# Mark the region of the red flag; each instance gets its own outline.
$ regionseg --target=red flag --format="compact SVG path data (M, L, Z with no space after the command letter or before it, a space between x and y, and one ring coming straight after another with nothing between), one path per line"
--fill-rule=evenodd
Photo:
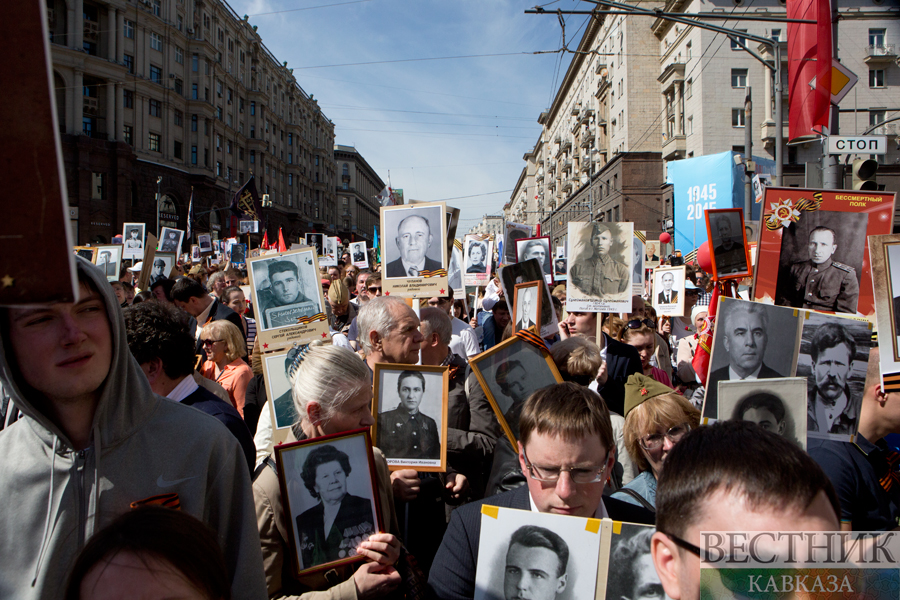
M713 339L715 315L719 296L719 287L717 283L713 291L710 302L708 315L705 320L701 331L696 334L698 337L698 344L692 362L692 366L697 377L702 386L706 385L710 363L711 346Z
M283 237L282 229L279 227L279 232L277 246L277 250L280 252L286 252L287 248L285 241Z
M269 244L267 236L267 232L268 231L264 232L264 237L261 243L261 249L266 250L270 249L269 248Z
M820 133L822 127L829 127L831 90L832 42L831 13L831 0L787 0L787 18L816 20L816 24L798 23L788 23L789 117L789 140L795 139ZM815 77L816 83L815 89L809 86Z

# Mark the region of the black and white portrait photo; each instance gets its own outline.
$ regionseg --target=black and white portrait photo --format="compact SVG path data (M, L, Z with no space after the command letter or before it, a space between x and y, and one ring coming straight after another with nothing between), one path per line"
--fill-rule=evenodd
M500 261L505 264L512 264L518 261L517 248L517 240L533 237L533 226L511 222L505 222L505 233L503 249L503 256Z
M301 350L302 346L296 346L287 351L280 351L263 354L263 372L266 385L267 396L271 402L274 416L273 429L283 429L289 427L297 421L297 412L293 402L290 378L289 380L290 369L297 355Z
M199 263L201 260L201 253L199 244L195 244L191 246L191 259L192 263Z
M644 243L636 234L632 238L633 249L632 250L633 255L632 262L632 293L639 295L643 294L645 274L644 267Z
M257 317L257 327L263 331L296 325L299 318L312 316L325 310L322 306L322 293L313 259L313 250L300 250L273 256L261 257L250 262L250 267Z
M448 249L445 230L443 224L445 209L438 205L413 205L388 208L382 208L382 216L384 237L382 243L384 277L389 278L419 278L423 272L431 272L446 268L449 262L449 257L445 255Z
M802 449L806 450L807 406L807 380L801 377L759 380L721 381L718 387L718 413L722 419L748 421L756 423L766 430L779 435L795 443Z
M796 376L807 378L807 437L813 438L831 439L849 441L857 432L860 408L864 391L869 352L871 345L871 326L868 322L812 312L804 322Z
M198 234L198 244L200 248L201 253L212 253L213 249L210 233Z
M324 253L320 258L319 262L320 266L336 266L338 259L337 255L338 237L326 236L324 239Z
M722 298L718 308L703 413L704 418L727 418L717 414L717 391L719 381L732 381L746 379L765 379L791 377L797 373L797 351L802 315L794 315L794 311L770 305L731 298Z
M79 246L75 246L74 249L74 253L79 256L95 264L96 260L97 249L95 247Z
M538 321L541 300L540 295L540 282L531 282L527 283L515 285L514 331L519 331L525 329L533 329L536 333L541 324Z
M176 258L175 254L157 252L154 257L150 268L149 285L150 286L159 281L168 277L176 263Z
M663 316L684 316L685 266L676 267L658 267L653 270L653 289L652 304L658 315Z
M590 312L628 312L631 308L633 243L633 223L581 222L569 221L568 226L569 252L569 276L567 290L567 310Z
M466 246L465 251L466 274L483 274L487 272L490 264L488 257L488 242L469 238L465 241Z
M146 225L143 223L123 223L123 259L128 259L141 260L144 256L144 244Z
M102 245L97 247L96 265L103 271L109 281L118 281L123 255L123 245Z
M238 231L240 235L245 235L249 233L258 233L258 221L252 220L240 220L239 223L239 231Z
M558 332L557 328L558 322L553 306L549 289L544 281L542 269L535 258L524 262L516 263L502 267L498 273L504 295L510 302L515 300L515 286L524 282L541 281L542 295L540 319L542 337L551 336Z
M856 314L860 288L860 280L864 256L868 217L867 213L835 212L819 210L802 212L798 221L783 229L775 303L779 305L823 311Z
M316 248L316 255L321 258L324 254L325 248L325 235L318 233L306 233L305 236L306 245Z
M182 241L184 234L183 230L164 227L161 230L158 245L158 251L163 252L180 254Z
M554 280L559 281L567 281L567 261L565 257L556 257L553 262L554 274Z
M454 240L450 252L450 263L448 267L448 286L452 289L462 294L463 286L463 269L462 242L459 240Z
M349 252L350 250L352 264L360 268L368 268L369 266L368 256L366 242L362 241L363 242L354 242L350 244Z
M247 244L231 244L231 250L230 261L232 264L241 266L246 262Z
M599 528L590 526L585 518L502 508L497 508L496 516L483 513L481 517L481 531L476 569L474 600L577 600L594 598L601 542Z
M391 467L400 466L415 468L431 467L435 470L441 470L446 457L446 425L447 367L426 367L407 365L399 367L378 365L374 376L377 381L375 445L380 449Z
M742 213L741 209L725 209L715 210L711 209L706 212L712 249L712 256L714 271L719 278L737 275L750 275L750 269L747 250L745 245Z
M658 599L668 598L663 589L660 579L654 566L651 554L651 539L655 531L655 527L622 522L618 532L613 531L610 541L610 550L608 564L604 566L606 570L606 593L603 597L607 600Z
M551 263L551 259L550 242L549 237L538 237L521 239L516 241L517 249L517 262L523 262L532 259L538 259L544 274L545 280L550 285L553 281L553 271Z
M367 431L348 434L339 434L278 446L276 461L286 494L285 505L298 561L294 566L297 574L346 562L358 560L357 546L382 529L381 520L376 508L371 448Z

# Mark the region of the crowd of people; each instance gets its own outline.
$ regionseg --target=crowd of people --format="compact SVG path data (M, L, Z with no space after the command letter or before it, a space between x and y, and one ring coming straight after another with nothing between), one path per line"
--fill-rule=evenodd
M882 391L876 351L870 356L857 443L815 440L806 452L765 427L742 420L700 426L705 389L691 364L711 297L709 276L689 265L684 293L685 317L657 317L649 301L637 294L627 315L565 311L565 283L551 290L559 329L543 342L564 381L541 389L525 389L522 365L508 364L504 385L523 402L516 424L516 448L508 441L469 361L514 335L511 306L495 276L470 304L452 294L409 302L383 294L380 267L359 270L345 253L337 266L322 270L320 279L330 334L325 341L291 349L284 362L291 389L272 403L289 406L289 443L373 426L373 372L377 364L448 366L447 472L390 469L380 448L373 448L374 480L384 528L353 539L351 553L362 558L298 577L293 561L298 547L325 562L336 559L325 549L346 541L347 507L356 496L320 489L316 465L329 465L338 481L352 470L344 454L323 455L301 482L320 501L313 525L294 540L274 454L273 431L262 364L267 352L256 339L258 313L248 301L246 271L204 265L151 277L147 290L134 287L139 268L123 267L119 280L109 284L105 271L77 257L78 300L37 307L0 309L3 345L0 366L0 487L6 509L0 514L4 567L0 572L0 598L99 598L113 590L158 589L172 597L345 599L354 598L473 598L483 505L656 525L641 544L656 570L645 589L674 599L699 597L701 531L779 531L886 530L898 526L899 509L896 462L883 438L900 430L900 397ZM555 598L565 584L543 594L534 577L508 566L506 598ZM509 544L508 562L530 547L556 548L553 535L530 530ZM756 338L752 325L749 344L765 344L768 330ZM419 427L392 417L397 429ZM734 368L768 368L760 362Z

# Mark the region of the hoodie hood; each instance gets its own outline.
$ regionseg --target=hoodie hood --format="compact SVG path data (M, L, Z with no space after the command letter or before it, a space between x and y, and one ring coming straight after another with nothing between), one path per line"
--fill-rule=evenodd
M91 429L99 439L93 439L92 443L103 448L111 448L129 436L153 411L161 399L154 394L146 377L128 348L123 315L114 292L103 271L83 258L75 256L79 279L84 278L90 279L100 295L106 308L112 340L111 361L109 372L101 387L101 393ZM34 405L33 398L29 398L28 387L23 385L20 372L8 344L0 344L0 380L15 404L23 414L31 418L29 422L37 435L49 447L53 447L56 438L71 449L73 444L62 431ZM142 401L129 401L138 398Z

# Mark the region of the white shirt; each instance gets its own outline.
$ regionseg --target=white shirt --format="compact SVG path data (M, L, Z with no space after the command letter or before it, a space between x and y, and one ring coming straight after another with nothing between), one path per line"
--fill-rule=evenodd
M451 351L466 360L470 357L480 353L476 332L470 325L455 317L451 317L451 322L452 334L449 346Z
M166 396L167 398L177 402L181 402L199 388L199 385L194 380L192 376L188 375L181 380Z
M213 303L219 301L215 298L211 296L208 297L212 300L203 312L202 312L196 317L197 323L197 327L195 333L195 339L199 341L201 334L202 330L209 316L209 314L213 306Z
M733 367L729 365L729 380L735 381L736 380L754 380L758 379L758 375L762 366L761 362L760 365L756 370L745 377L741 377L733 368Z
M593 518L600 519L609 518L608 514L602 499L601 500L599 505L596 510ZM537 507L534 501L529 492L529 500L532 513L533 512L540 512Z

